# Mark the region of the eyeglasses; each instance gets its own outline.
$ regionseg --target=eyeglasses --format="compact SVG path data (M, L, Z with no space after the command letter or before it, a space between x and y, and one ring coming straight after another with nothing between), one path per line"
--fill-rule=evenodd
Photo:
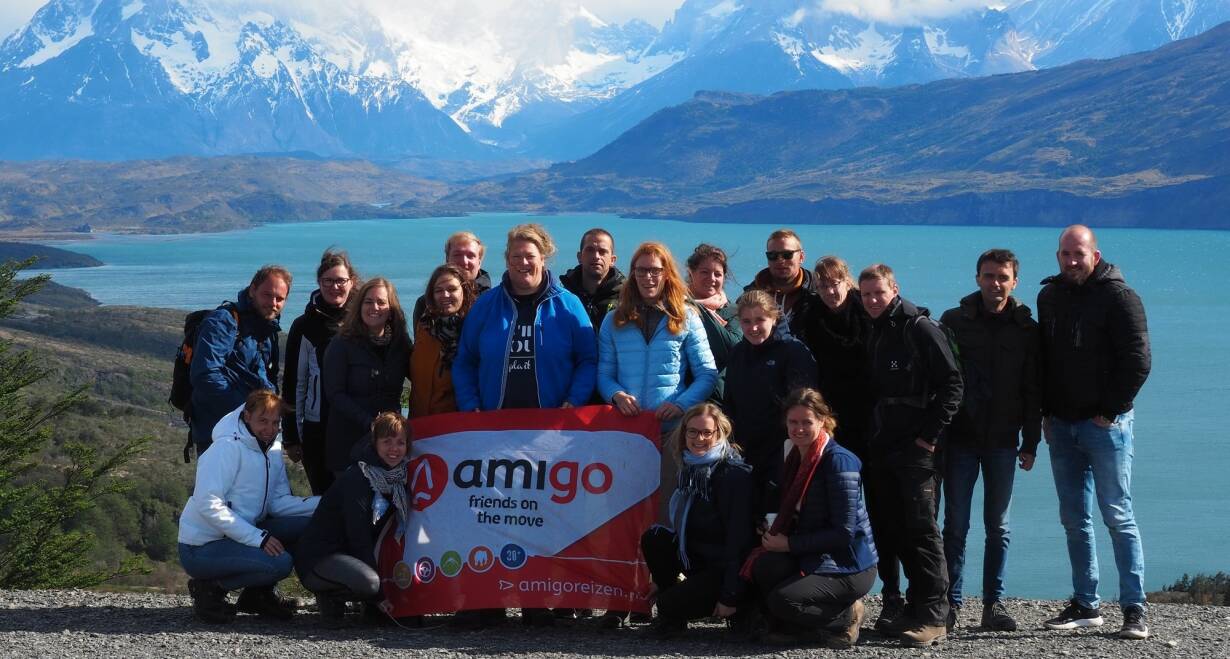
M781 250L779 251L766 251L765 256L768 261L774 261L783 259L788 260L792 259L794 256L802 250Z
M335 287L339 288L345 286L351 282L351 278L325 278L320 280L323 286L330 287Z
M706 440L710 440L717 434L717 430L702 430L691 428L687 428L685 434L687 439L693 439L702 438Z
M664 268L660 267L634 267L633 272L635 276L640 277L659 278L663 276L664 272Z

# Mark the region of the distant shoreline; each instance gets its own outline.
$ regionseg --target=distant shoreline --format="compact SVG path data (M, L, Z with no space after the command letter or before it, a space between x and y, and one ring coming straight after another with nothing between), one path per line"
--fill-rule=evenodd
M0 259L22 261L33 257L38 259L33 267L44 270L99 267L106 264L90 255L33 242L17 241L0 241Z

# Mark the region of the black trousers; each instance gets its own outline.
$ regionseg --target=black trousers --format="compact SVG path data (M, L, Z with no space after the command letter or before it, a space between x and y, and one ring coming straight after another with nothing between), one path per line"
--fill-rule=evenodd
M911 443L902 450L886 453L873 448L871 460L865 472L869 508L877 550L882 546L896 551L909 583L906 595L912 609L909 613L916 621L930 625L943 625L948 614L947 590L949 584L941 534L937 523L939 475L935 455Z
M662 527L653 527L641 537L641 547L652 578L658 589L657 604L659 617L665 621L680 622L704 618L712 615L722 591L726 570L724 566L707 566L692 570L681 583L677 579L684 570L677 552L676 537L674 533Z
M334 475L327 467L325 461L325 425L320 423L304 421L301 432L302 464L313 495L323 495L334 482Z
M380 594L380 579L376 572L365 562L353 556L345 554L332 554L317 562L311 569L299 572L300 580L304 587L313 592L324 596L352 601L371 601L377 599Z
M795 628L812 631L849 625L849 612L851 605L870 591L876 579L876 568L872 567L862 572L846 575L801 574L798 562L791 554L783 552L768 552L760 555L752 570L753 581L762 595L765 607L769 614Z

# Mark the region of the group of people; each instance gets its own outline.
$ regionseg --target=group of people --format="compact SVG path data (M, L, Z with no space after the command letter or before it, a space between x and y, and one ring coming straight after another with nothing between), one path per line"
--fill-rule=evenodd
M986 531L980 625L999 632L1017 629L1003 602L1014 470L1031 470L1042 437L1047 441L1072 570L1072 601L1044 626L1060 630L1102 625L1092 516L1095 502L1111 535L1119 576L1124 638L1147 638L1143 554L1129 491L1134 398L1150 372L1150 352L1143 304L1115 266L1102 259L1093 231L1077 224L1061 232L1057 254L1059 273L1044 280L1036 318L1013 294L1021 264L1008 249L990 249L977 258L975 290L937 320L902 296L892 268L874 263L855 276L842 258L826 255L807 270L802 240L788 228L774 231L765 245L766 265L733 303L726 295L729 261L722 248L701 243L680 266L661 242L641 243L628 261L630 278L619 271L613 234L597 227L582 236L575 266L559 277L547 267L557 248L542 225L521 223L506 236L504 273L497 283L482 268L486 246L471 232L454 233L407 320L391 280L362 279L344 252L326 251L316 272L318 288L290 329L279 398L279 319L292 276L278 265L261 268L233 305L222 306L203 321L191 366L191 430L199 455L196 485L181 517L180 552L198 616L223 623L240 611L287 617L292 611L273 587L294 568L331 620L343 617L346 601L366 601L371 615L380 616L374 540L385 526L406 527L406 466L413 419L446 412L609 404L625 415L654 414L663 438L659 519L640 539L658 609L654 632L671 637L695 619L718 616L767 639L848 647L856 642L864 617L862 599L880 578L884 603L873 627L917 648L939 643L958 622L973 489L982 474ZM281 452L304 466L314 497L291 496ZM584 611L526 609L522 619L538 626ZM491 625L503 611L458 613L464 626ZM612 628L628 622L627 612L610 611L599 620ZM409 381L408 419L401 415L405 382ZM244 589L233 606L225 594Z

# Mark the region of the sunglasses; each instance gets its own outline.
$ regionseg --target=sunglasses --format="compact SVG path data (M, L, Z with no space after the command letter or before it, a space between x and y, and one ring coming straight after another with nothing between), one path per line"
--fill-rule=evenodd
M765 251L766 260L770 261L783 260L781 259L789 260L793 258L795 254L799 253L802 250L783 250L779 251Z

